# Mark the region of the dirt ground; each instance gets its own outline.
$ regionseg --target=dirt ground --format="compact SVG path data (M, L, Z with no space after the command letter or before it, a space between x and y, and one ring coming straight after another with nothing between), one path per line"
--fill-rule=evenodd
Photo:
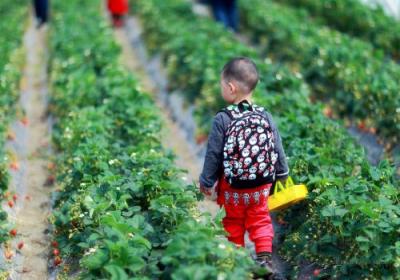
M197 156L183 134L179 126L173 121L167 108L165 108L157 98L157 86L146 73L135 50L131 45L128 37L124 29L115 29L115 39L122 48L122 54L121 59L122 63L138 77L144 91L152 94L157 105L160 109L160 113L164 123L162 134L162 142L165 147L173 151L176 156L175 162L178 167L187 170L188 173L184 176L184 180L188 183L197 182L202 167L201 165L201 161ZM206 201L199 202L199 208L202 212L207 211L213 214L217 213L218 207L214 202L205 200Z
M26 52L26 62L21 83L21 91L17 119L10 128L16 136L14 143L9 143L10 150L19 166L16 170L10 171L12 177L10 190L15 192L18 198L13 209L9 211L11 222L14 222L17 235L9 246L15 255L10 265L10 279L48 279L48 265L49 237L47 233L49 225L48 218L51 209L50 196L52 187L47 185L49 178L48 164L51 151L50 146L50 122L47 116L48 91L47 78L47 27L43 26L40 30L36 29L33 18L24 36L24 45ZM21 240L24 244L21 250L14 250Z

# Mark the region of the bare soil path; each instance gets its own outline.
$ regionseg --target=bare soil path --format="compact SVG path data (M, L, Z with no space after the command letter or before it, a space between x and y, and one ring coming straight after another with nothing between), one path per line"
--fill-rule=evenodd
M43 26L39 30L35 28L35 23L32 19L24 37L24 45L26 53L26 62L21 83L21 92L17 119L10 128L16 136L15 140L8 143L9 149L19 167L11 171L11 183L10 190L16 193L18 197L14 207L8 211L10 219L15 225L18 234L12 241L9 247L14 255L9 267L10 279L14 280L21 279L39 280L48 279L48 264L49 240L48 229L49 225L48 216L51 210L50 196L52 189L51 184L53 180L49 175L49 159L51 155L50 143L51 123L47 113L48 97L47 65L48 61L47 46L47 27ZM21 240L24 244L21 249L17 251L17 245Z
M132 47L129 37L125 29L115 29L115 36L116 40L122 49L121 61L140 81L144 91L152 94L156 103L160 110L160 114L164 122L162 134L162 142L165 147L173 151L176 156L175 162L178 167L187 170L187 174L184 179L188 183L197 182L202 166L202 162L191 145L188 142L182 130L177 123L173 121L169 109L164 106L157 97L157 92L159 89L156 81L152 80L148 74L139 56L141 55L138 50ZM217 213L218 207L214 202L204 200L198 204L201 211L207 211L213 214Z

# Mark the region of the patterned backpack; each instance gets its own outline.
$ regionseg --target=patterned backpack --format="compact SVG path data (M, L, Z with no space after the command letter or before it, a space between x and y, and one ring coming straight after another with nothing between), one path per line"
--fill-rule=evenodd
M237 106L233 105L226 108L222 111L229 115L232 120L227 130L226 135L223 154L224 158L223 162L224 176L226 181L234 188L251 188L260 186L267 183L272 183L275 179L275 165L278 155L275 151L275 141L273 132L268 119L265 113L264 108L249 104L248 101L243 101Z

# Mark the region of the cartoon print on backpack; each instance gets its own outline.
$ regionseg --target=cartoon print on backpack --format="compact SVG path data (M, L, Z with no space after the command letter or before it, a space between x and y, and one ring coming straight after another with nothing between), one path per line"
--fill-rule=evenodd
M267 135L265 133L261 133L263 134L260 134L259 139L258 145L259 143L259 145L263 145L265 142L267 138Z
M248 177L249 180L255 180L256 178L256 174L250 174Z
M246 168L251 164L252 160L250 157L248 157L244 159L244 168Z
M228 154L232 154L234 151L234 144L228 144L226 147Z
M247 139L248 137L251 133L252 129L251 131L251 128L246 128L244 134L244 135Z
M266 153L264 150L263 152L259 154L257 158L257 162L260 163L265 161L265 153Z
M251 147L247 146L246 148L242 150L242 156L245 158L249 156L250 155L250 151L249 148Z
M267 164L265 162L261 162L258 169L259 169L258 173L260 174L263 173L266 168Z
M251 119L251 123L258 125L262 123L261 122L260 119L256 118L252 118L254 119Z
M255 174L256 173L258 169L256 165L252 166L249 170L249 171L251 174Z
M263 111L255 105L252 110L241 113L237 108L233 108L227 107L232 120L226 133L226 141L224 147L224 171L225 177L231 185L249 180L254 180L258 179L263 181L257 181L256 184L263 182L268 182L274 179L275 174L274 165L277 159L277 155L274 151L274 140L272 129L269 124L267 117L264 113L260 114Z
M271 153L271 158L272 164L275 164L278 158L278 154L274 152Z
M239 150L242 150L244 148L245 144L245 140L239 140L238 138L239 142Z
M258 146L253 146L251 149L252 154L250 155L253 157L254 157L259 153L260 149L260 147Z
M257 139L258 141L257 136L259 135L255 134L250 138L249 143L251 145L256 145L257 143Z

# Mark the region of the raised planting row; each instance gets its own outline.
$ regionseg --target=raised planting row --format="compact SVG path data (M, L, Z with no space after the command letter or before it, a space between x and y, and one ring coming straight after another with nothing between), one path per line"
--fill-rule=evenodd
M314 19L321 23L329 26L343 32L370 42L375 46L384 50L387 54L391 55L396 59L400 59L400 22L394 18L386 14L382 8L378 5L374 7L370 7L358 0L327 0L323 1L315 0L275 0L279 2L290 4L296 7L303 7L312 15Z
M98 0L78 1L54 1L54 16L51 39L52 59L51 79L52 87L52 112L56 119L54 142L59 152L57 165L60 190L56 193L53 218L55 240L52 245L59 248L55 252L55 265L64 264L64 269L70 273L66 278L76 277L87 279L248 279L254 264L246 250L236 250L224 237L224 233L219 223L215 224L208 216L200 216L197 208L198 192L193 185L185 186L181 178L182 172L173 165L173 157L163 149L160 143L161 122L155 106L150 97L139 90L137 82L118 62L121 51L113 41L113 33L102 14ZM84 12L76 14L78 9Z
M241 21L242 27L261 47L264 53L274 56L278 60L283 60L293 63L294 67L298 68L312 88L317 98L330 100L335 110L342 116L347 116L358 121L360 128L367 129L384 137L392 143L398 143L400 139L400 100L399 96L400 66L391 60L385 60L381 54L375 51L371 45L315 23L305 14L294 8L266 0L256 0L254 1L240 1Z
M9 181L9 176L8 172L9 168L19 168L16 164L11 162L11 156L7 154L4 148L7 138L12 141L15 137L14 134L8 130L11 121L15 116L15 106L19 93L19 82L22 70L23 58L21 44L22 44L23 32L25 28L25 20L27 13L27 9L25 1L19 0L11 3L1 2L0 5L0 94L0 197L3 199L9 199L8 206L13 207L14 202L11 194L7 192ZM7 221L7 215L4 211L0 209L0 244L4 242L8 237L9 227Z
M144 34L149 51L154 54L160 52L164 54L163 58L169 78L169 85L171 89L178 89L182 91L189 102L196 102L196 115L198 127L197 136L201 139L209 131L211 118L224 104L222 98L216 98L216 94L220 89L219 81L220 73L214 70L221 68L221 61L225 61L239 54L245 56L256 58L258 55L256 51L236 42L233 34L225 32L224 28L212 21L196 18L193 13L189 4L183 4L181 0L169 0L162 6L171 11L161 18L157 18L160 14L148 11L154 6L153 1L137 4L132 0L132 7L138 6L138 12L144 17L153 19L144 25L145 32ZM273 92L279 92L291 90L307 92L308 90L299 73L293 75L287 67L266 61L257 64L263 73L262 81L264 87ZM181 29L181 23L193 22L187 27ZM181 13L180 19L176 19L176 13ZM194 36L194 30L196 30L196 36Z
M310 103L307 89L303 84L302 80L286 71L284 75L279 72L272 75L272 69L279 67L269 62L265 64L254 55L254 51L238 42L218 24L208 19L195 17L190 11L190 4L183 0L134 0L132 9L140 16L144 31L144 35L151 52L161 53L169 76L171 89L180 91L198 106L197 114L201 119L200 125L209 124L212 118L223 105L220 97L219 82L220 71L227 60L235 56L250 55L259 66L262 79L255 96L257 103L266 107L276 119L283 139L283 143L288 156L291 172L296 182L306 182L310 191L307 201L281 214L280 222L286 225L285 239L280 247L280 252L293 267L292 274L297 275L300 265L305 262L321 268L320 275L343 279L360 279L365 276L377 279L387 276L389 280L399 276L400 244L398 237L400 222L399 191L393 177L393 169L387 162L383 162L376 168L369 165L361 148L356 145L345 129L322 114L322 105Z

